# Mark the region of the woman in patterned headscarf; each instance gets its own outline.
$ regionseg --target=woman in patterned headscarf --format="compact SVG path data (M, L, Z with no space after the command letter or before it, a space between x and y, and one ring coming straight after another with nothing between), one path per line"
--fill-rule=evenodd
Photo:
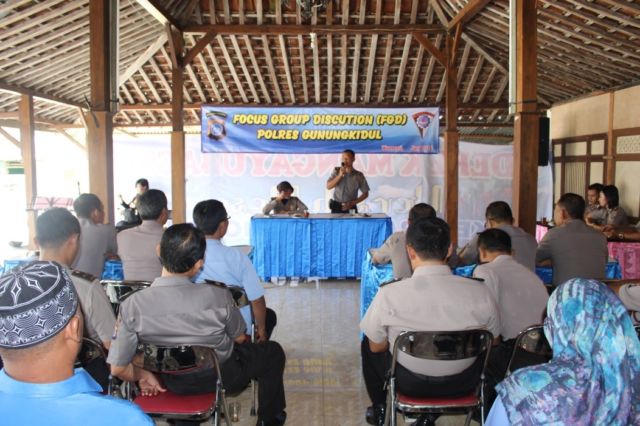
M499 397L496 401L487 420L487 426L518 425L640 425L640 344L627 311L615 294L604 285L594 280L572 279L560 286L550 297L547 308L548 316L544 325L545 334L553 347L553 358L549 363L520 369L497 386Z

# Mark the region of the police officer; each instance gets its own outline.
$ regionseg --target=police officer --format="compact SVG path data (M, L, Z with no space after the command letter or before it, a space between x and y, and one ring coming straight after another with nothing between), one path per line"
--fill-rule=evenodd
M341 167L336 167L331 174L325 187L329 190L334 189L334 193L333 198L330 202L330 208L332 213L345 213L352 209L357 210L357 205L368 197L369 191L369 186L363 173L353 168L353 164L355 161L355 152L347 148L342 154L341 161L342 159ZM357 196L359 190L361 195Z

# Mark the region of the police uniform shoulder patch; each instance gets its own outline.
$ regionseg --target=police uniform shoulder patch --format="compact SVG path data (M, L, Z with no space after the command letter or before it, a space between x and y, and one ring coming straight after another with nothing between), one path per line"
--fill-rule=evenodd
M88 281L92 282L98 279L97 277L91 274L77 270L71 270L71 275Z
M384 282L379 285L379 287L387 286L387 285L402 281L404 279L399 278L397 279L392 279Z

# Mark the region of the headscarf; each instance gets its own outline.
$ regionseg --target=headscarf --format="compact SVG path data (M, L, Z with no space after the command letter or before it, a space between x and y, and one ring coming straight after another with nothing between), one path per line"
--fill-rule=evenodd
M615 293L598 281L582 279L572 279L557 288L550 297L547 308L548 315L544 326L545 334L553 349L553 358L549 363L525 368L517 371L496 387L504 405L511 425L640 425L640 344L629 315Z

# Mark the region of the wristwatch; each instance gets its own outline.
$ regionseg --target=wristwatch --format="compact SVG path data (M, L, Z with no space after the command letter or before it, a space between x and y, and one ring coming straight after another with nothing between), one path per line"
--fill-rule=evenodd
M624 232L623 234L622 232L618 234L618 239L620 240L624 240Z

